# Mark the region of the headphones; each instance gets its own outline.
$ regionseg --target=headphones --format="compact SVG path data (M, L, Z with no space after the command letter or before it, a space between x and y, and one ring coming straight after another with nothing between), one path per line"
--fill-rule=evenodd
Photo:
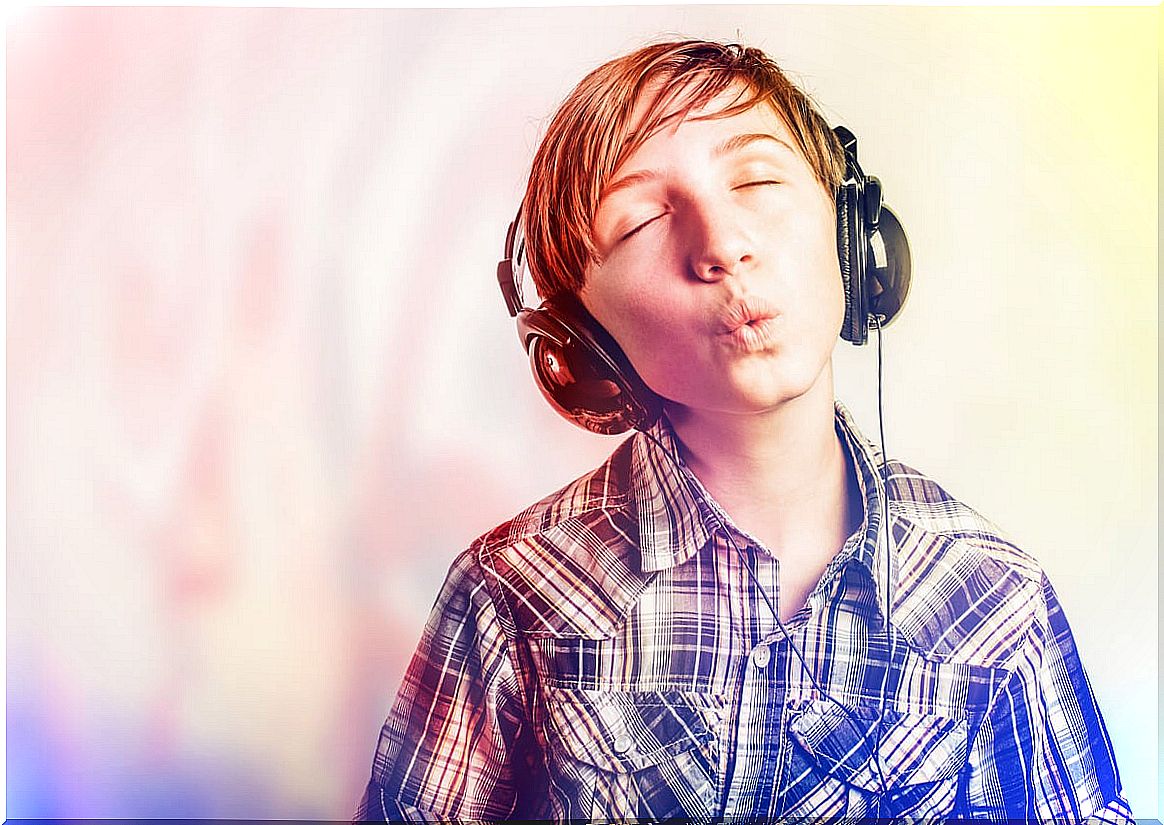
M524 305L520 278L527 266L520 210L507 232L503 258L497 265L497 277L510 316L516 318L519 337L529 356L536 383L545 398L560 415L589 431L609 435L650 428L662 412L663 399L645 385L615 340L572 293L561 293L544 301L537 310ZM844 150L846 170L836 195L837 248L846 306L840 337L858 346L866 343L871 315L878 326L883 328L897 316L908 295L911 279L911 258L907 238L899 220L883 202L880 180L865 174L858 163L856 138L847 128L838 126L834 130Z

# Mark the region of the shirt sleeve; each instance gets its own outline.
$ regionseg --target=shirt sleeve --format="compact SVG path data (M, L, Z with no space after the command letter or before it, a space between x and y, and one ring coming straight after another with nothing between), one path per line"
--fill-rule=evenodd
M536 775L540 763L525 714L522 687L509 652L508 641L487 590L474 552L463 553L452 565L380 735L371 777L356 812L355 820L430 821L509 819L533 804L529 790L538 787Z
M998 692L970 747L965 788L970 819L1063 821L1075 823L1134 823L1118 774L1111 743L1058 598L1044 574L1042 586L1042 603L1013 668Z

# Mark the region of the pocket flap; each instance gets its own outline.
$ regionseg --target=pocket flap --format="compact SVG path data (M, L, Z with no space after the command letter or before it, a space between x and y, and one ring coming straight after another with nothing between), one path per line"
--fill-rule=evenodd
M967 753L967 721L929 713L901 712L886 707L884 721L879 730L877 723L879 713L876 707L851 707L848 714L836 701L812 701L792 716L789 726L792 735L828 772L852 785L874 792L881 791L883 775L885 789L889 791L909 785L941 781L953 776L964 766ZM875 746L879 755L880 775L874 755Z
M705 745L715 739L713 727L722 713L724 702L722 697L706 694L672 691L626 692L554 688L547 692L547 704L552 740L572 758L606 771L630 772L656 765L683 752Z

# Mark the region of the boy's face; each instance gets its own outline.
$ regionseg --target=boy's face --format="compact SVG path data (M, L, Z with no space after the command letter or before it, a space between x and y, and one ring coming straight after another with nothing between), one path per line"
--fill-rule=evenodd
M589 266L580 298L599 322L615 337L644 381L661 396L694 412L749 413L772 409L831 378L831 353L840 331L844 308L836 245L834 202L799 151L781 118L766 103L727 118L693 119L722 110L736 96L733 89L677 124L660 130L635 151L613 175L595 217L594 234L602 263Z

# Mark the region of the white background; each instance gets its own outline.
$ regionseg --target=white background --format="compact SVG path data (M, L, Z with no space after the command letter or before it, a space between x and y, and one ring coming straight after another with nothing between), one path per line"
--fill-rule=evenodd
M617 444L561 422L536 392L492 274L538 138L558 102L596 64L666 34L741 41L764 48L817 99L827 117L857 133L864 169L879 177L912 242L915 284L904 314L885 334L885 426L887 449L993 520L1044 563L1061 597L1108 724L1134 813L1158 817L1157 321L1157 9L1049 9L660 6L631 8L456 10L31 9L9 26L8 816L347 817L359 798L380 726L448 564L474 537L601 461ZM876 433L876 352L837 344L837 391L870 436Z

